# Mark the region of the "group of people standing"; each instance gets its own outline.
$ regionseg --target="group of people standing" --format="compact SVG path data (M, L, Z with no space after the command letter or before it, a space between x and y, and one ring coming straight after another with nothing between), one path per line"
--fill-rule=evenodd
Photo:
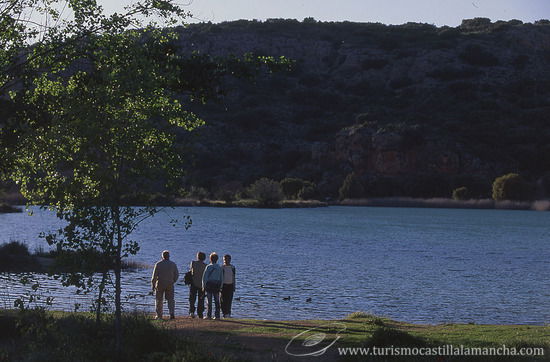
M224 318L230 318L233 297L236 287L236 269L231 263L231 256L227 253L223 258L223 266L218 264L219 257L214 251L209 255L210 265L205 263L206 256L205 252L197 252L197 259L190 263L188 275L189 279L189 316L194 319L196 310L198 318L211 319L214 308L214 319L220 319L220 308ZM179 278L179 272L176 264L170 260L169 251L165 250L162 254L162 260L155 264L151 281L153 291L156 297L156 319L162 319L163 311L163 299L167 300L168 307L170 314L170 319L175 319L174 285ZM207 301L207 315L204 317L204 307L205 297Z

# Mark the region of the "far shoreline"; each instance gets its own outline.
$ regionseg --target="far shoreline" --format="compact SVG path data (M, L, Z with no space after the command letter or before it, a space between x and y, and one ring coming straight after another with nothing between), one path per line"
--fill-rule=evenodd
M237 208L275 209L298 208L316 208L332 206L367 207L423 208L471 209L502 210L545 211L550 211L550 200L518 201L507 200L497 201L490 199L480 199L458 200L450 198L423 198L401 197L385 197L379 198L345 199L340 201L328 199L324 201L316 200L285 200L269 205L261 205L258 201L250 199L242 199L229 202L223 200L176 198L170 198L154 199L148 204L137 202L130 205L138 207L145 206L172 207L204 207ZM22 212L25 208L25 198L15 198L5 205L15 211L4 211L0 208L0 213L13 212Z
M428 198L424 199L405 197L393 197L389 198L376 198L354 199L345 199L334 205L343 206L392 207L411 208L437 208L460 209L477 209L500 210L550 211L550 200L518 201L507 200L497 201L490 199L480 199L458 200L447 198Z

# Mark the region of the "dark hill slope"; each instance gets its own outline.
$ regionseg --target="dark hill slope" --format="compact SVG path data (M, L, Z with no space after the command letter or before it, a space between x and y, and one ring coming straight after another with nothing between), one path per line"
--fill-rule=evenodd
M323 196L335 195L345 176L353 171L362 178L368 196L449 196L453 188L466 185L474 192L474 196L487 196L493 178L507 172L518 172L534 182L550 171L550 26L544 21L533 24L522 24L517 21L492 23L482 19L474 19L454 28L415 24L396 26L355 23L320 23L312 21L276 20L261 22L242 21L218 24L199 24L182 29L178 47L183 52L198 51L215 55L241 54L251 52L260 55L282 55L297 61L294 70L288 73L264 74L253 83L244 81L230 84L229 91L218 103L194 107L209 123L194 138L195 160L188 182L214 191L229 185L246 185L263 176L279 179L289 176L304 178L316 182Z

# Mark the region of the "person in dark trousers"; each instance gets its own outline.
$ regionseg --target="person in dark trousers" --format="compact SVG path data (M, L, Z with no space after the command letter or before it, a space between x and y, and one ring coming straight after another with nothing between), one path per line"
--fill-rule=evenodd
M217 263L218 259L218 255L214 252L210 254L210 264L206 268L202 280L202 285L203 289L206 293L207 299L207 316L205 319L212 319L212 299L214 299L215 309L215 314L214 319L220 319L220 292L222 287L223 277L223 270Z
M224 261L224 265L222 267L224 277L222 289L221 294L221 307L224 318L231 318L231 309L233 297L234 293L236 289L236 272L235 268L231 263L231 255L227 254L223 256Z
M170 315L170 319L175 319L175 313L174 284L178 281L179 273L176 264L169 260L170 256L169 251L166 250L162 252L162 260L155 264L151 280L153 292L156 292L156 319L162 319L163 313L163 299L166 298Z
M195 315L195 302L198 298L197 305L197 314L199 318L203 318L204 310L204 305L205 293L202 287L202 278L207 265L204 262L206 256L204 252L197 252L197 260L192 261L190 264L190 269L192 277L192 283L190 284L189 299L189 316L194 319Z

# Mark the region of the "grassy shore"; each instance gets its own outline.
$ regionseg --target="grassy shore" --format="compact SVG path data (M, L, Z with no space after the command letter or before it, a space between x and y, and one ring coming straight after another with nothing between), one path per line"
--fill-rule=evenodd
M419 361L548 361L550 352L550 326L452 324L424 325L399 322L362 313L355 313L341 320L272 321L245 319L203 320L179 317L174 320L152 321L148 316L126 315L125 360L166 361L208 361L212 360L241 361L341 361L351 360L384 361L388 360ZM114 360L108 356L111 344L108 321L98 327L93 323L93 316L83 313L50 312L37 316L21 314L11 311L0 312L0 360L21 359L33 355L33 347L39 349L42 356L61 357L82 356L81 360ZM511 348L544 348L545 357L491 357L437 356L412 358L384 357L377 356L347 357L340 356L338 348L347 347L416 347L420 348L437 347L446 345L477 348L496 348L504 346ZM294 357L286 353L301 354L312 353L328 346L336 339L335 344L326 349L324 354L314 357ZM26 327L30 322L34 329L29 337ZM68 345L62 345L66 338L75 341ZM41 338L49 345L40 345ZM29 338L34 340L29 344Z
M22 209L18 207L14 206L11 205L6 203L0 202L0 213L15 213L22 212Z
M446 198L427 198L427 199L403 197L394 197L392 198L377 198L355 199L346 199L339 202L338 205L345 206L360 206L383 207L406 207L429 208L450 208L473 209L493 209L516 210L525 210L550 211L550 201L546 200L526 201L512 201L508 200L502 201L497 201L490 199L457 200Z
M366 198L322 201L318 200L283 200L270 208L311 208L331 206L359 206L382 207L404 207L427 208L450 208L473 209L496 209L550 211L550 200L518 201L497 201L490 199L455 200L451 198L423 198L401 197L383 197L379 198ZM232 201L228 201L213 199L175 198L157 194L149 196L142 200L130 200L132 205L182 206L230 207L265 208L257 200L249 199L240 199ZM0 212L21 212L21 208L10 205L23 205L27 201L19 194L13 193L4 197L8 203L0 204ZM4 205L6 211L2 211L2 205Z
M221 200L199 200L195 199L175 198L169 206L197 206L220 207L235 207L258 208L264 208L267 206L262 206L257 200L249 199L241 199L230 202ZM325 207L329 204L318 200L283 200L275 205L271 205L270 208L306 208Z
M12 241L0 245L0 272L17 272L15 273L27 272L52 273L88 271L99 271L98 269L94 269L94 265L98 265L98 261L102 256L99 251L94 250L77 252L75 251L39 250L34 252L30 252L26 244L18 241ZM124 260L122 264L122 269L146 269L151 266L129 260Z

